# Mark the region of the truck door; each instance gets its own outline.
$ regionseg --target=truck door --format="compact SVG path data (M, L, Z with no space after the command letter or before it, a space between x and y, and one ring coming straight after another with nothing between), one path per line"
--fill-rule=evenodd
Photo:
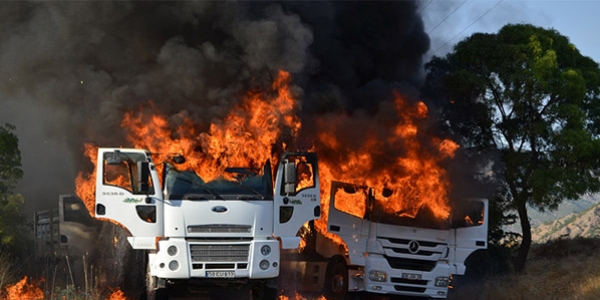
M95 218L114 220L128 229L132 236L129 240L134 249L155 249L155 237L163 235L163 198L156 169L149 155L145 150L135 149L121 149L99 148L96 170L96 193Z
M293 249L298 247L300 240L296 235L303 224L309 221L320 217L320 191L317 160L316 153L284 153L277 169L274 198L274 223L273 234L281 239L283 249Z
M450 257L452 261L451 265L455 267L455 272L452 274L464 275L466 268L464 263L471 253L479 249L487 249L488 217L488 203L487 199L470 199L459 204L453 209L452 218L452 228L449 239L451 251L453 252Z
M369 199L367 187L360 187L355 185L332 181L331 187L329 206L328 231L341 237L347 246L350 262L357 265L364 265L366 248L368 239L369 229L368 220L365 218L368 211Z

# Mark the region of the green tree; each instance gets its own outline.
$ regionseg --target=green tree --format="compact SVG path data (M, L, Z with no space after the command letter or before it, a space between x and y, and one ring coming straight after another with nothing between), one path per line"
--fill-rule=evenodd
M22 178L23 174L21 167L21 155L18 146L18 138L13 132L16 128L10 124L6 124L0 127L0 251L16 252L18 253L17 249L24 246L25 237L23 231L25 224L25 218L22 216L21 211L24 201L22 196L13 194L17 182Z
M437 109L441 128L465 148L476 149L482 154L491 156L489 162L495 162L494 168L484 164L496 179L509 208L517 212L522 232L522 236L515 262L515 269L520 271L524 268L531 243L531 226L527 211L528 205L541 211L555 209L562 201L578 199L583 193L600 191L600 183L595 173L600 157L600 143L598 139L600 131L600 70L597 62L580 54L576 47L556 31L525 24L504 26L497 34L476 33L457 44L453 50L443 58L435 57L426 65L427 75L424 94Z

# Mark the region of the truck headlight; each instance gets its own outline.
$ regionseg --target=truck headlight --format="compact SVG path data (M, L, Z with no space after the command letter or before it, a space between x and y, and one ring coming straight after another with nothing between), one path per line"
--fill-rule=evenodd
M262 255L266 256L270 254L271 252L271 247L267 245L263 245L261 248L261 251Z
M266 270L268 269L270 264L269 263L267 260L262 260L259 265L259 266L262 270Z
M173 260L174 261L169 262L169 269L172 271L174 271L178 269L179 267L179 263L177 261Z
M369 272L369 279L372 281L383 282L387 281L387 273L382 271L379 271L373 270Z
M178 250L176 246L169 246L167 249L167 253L171 256L173 256L177 254Z
M435 280L435 286L440 287L448 287L449 283L449 277L436 277Z

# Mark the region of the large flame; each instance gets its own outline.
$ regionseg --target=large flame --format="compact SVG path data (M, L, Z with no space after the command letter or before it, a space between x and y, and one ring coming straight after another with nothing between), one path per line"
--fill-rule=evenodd
M393 117L381 120L363 119L362 124L357 116L341 115L328 115L317 120L315 126L315 149L319 154L320 174L323 217L317 223L318 230L326 234L330 185L333 180L374 187L375 197L385 208L386 213L399 216L414 217L421 209L428 209L433 217L444 220L449 216L448 179L441 162L452 157L458 145L454 142L429 136L423 133L420 124L427 117L428 109L422 101L413 104L396 92L392 106L387 111L393 111ZM171 155L180 154L186 157L186 162L177 168L193 170L207 181L223 174L224 167L233 166L259 167L268 159L276 163L276 151L286 147L282 140L284 133L293 143L302 125L297 114L299 105L290 89L291 79L289 72L280 71L270 89L249 91L239 104L233 108L223 120L213 121L206 132L200 132L193 120L183 113L176 116L178 126L172 126L173 115L169 118L152 102L136 111L127 112L122 119L121 125L127 133L128 140L134 147L147 149L153 153L156 162L161 162ZM95 175L79 173L76 183L78 196L85 202L89 210L93 212ZM365 209L353 201L339 201L338 206L346 206L357 215ZM96 145L86 145L86 154L95 165Z
M320 121L321 130L318 135L318 145L322 195L323 218L315 223L320 232L326 233L326 228L330 194L330 188L332 180L374 187L375 197L384 207L386 213L406 217L415 217L420 209L429 209L434 217L442 220L448 218L450 209L448 194L449 183L446 172L442 167L443 160L454 156L454 152L459 146L454 142L431 137L425 141L419 130L419 121L427 117L427 107L422 101L412 105L398 93L394 93L394 108L397 116L395 124L388 124L388 128L369 123L360 128L350 116L329 117ZM341 208L359 217L364 210L364 205L348 199L341 198L336 202L336 206ZM351 139L364 138L350 149L349 141L340 139L340 131L354 131L364 132L363 136L356 134ZM333 239L339 241L335 236L327 235Z
M254 90L247 93L239 105L235 106L223 120L214 121L210 126L208 132L199 132L196 125L184 112L178 115L179 125L175 128L170 124L166 115L160 111L152 102L136 111L127 112L124 116L121 125L127 133L127 138L133 147L146 149L153 153L154 160L159 163L173 155L180 154L186 158L186 162L177 168L192 170L207 181L223 175L225 167L238 166L260 168L269 158L274 165L277 159L275 148L286 148L281 138L284 133L292 139L296 137L301 126L301 122L297 115L298 104L290 88L291 77L288 72L280 71L269 89L264 91ZM84 202L89 211L93 214L95 181L95 174L80 173L76 180L76 193ZM88 144L84 154L90 158L96 170L96 145Z
M289 89L290 77L289 73L281 71L273 84L271 91L252 91L248 93L240 105L234 107L223 120L216 121L211 124L208 132L199 133L191 119L181 115L182 123L175 131L171 130L165 116L160 114L152 104L137 112L127 112L121 124L124 129L129 132L128 139L135 147L147 149L156 154L158 162L170 155L180 154L186 157L186 163L178 168L194 170L204 179L210 180L223 174L223 169L229 166L245 166L260 167L268 159L272 159L272 148L277 143L283 129L287 128L295 137L301 125L295 113L296 104Z

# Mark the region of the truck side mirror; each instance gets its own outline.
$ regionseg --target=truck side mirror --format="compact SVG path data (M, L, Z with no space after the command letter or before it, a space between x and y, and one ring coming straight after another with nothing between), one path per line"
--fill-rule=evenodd
M139 179L138 186L138 192L142 193L147 194L149 190L149 177L150 173L149 164L148 162L138 161L137 163L138 181Z
M286 160L284 163L284 192L287 194L291 194L296 192L296 185L297 181L296 174L296 167L295 162Z

